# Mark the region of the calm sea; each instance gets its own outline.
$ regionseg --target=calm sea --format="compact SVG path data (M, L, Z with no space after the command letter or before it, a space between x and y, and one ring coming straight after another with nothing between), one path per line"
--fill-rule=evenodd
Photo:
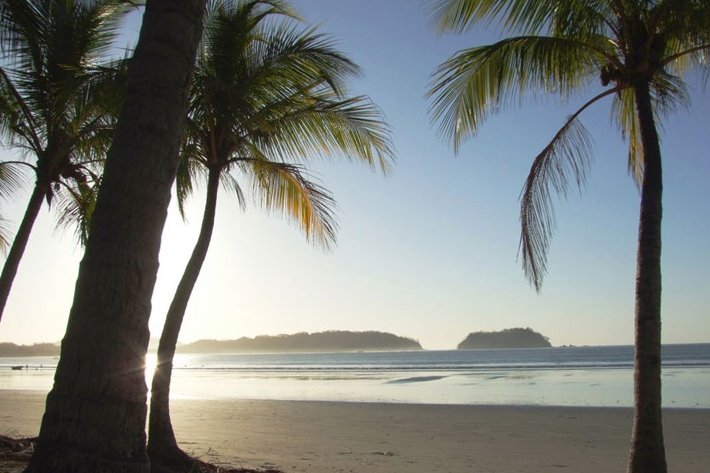
M454 404L496 404L594 406L630 406L632 402L632 366L633 348L629 346L609 346L539 349L426 351L406 352L248 355L241 354L177 355L171 397L210 399L222 398ZM710 344L664 345L663 392L666 407L710 408ZM0 389L24 389L48 391L51 387L56 359L44 357L0 358ZM148 357L147 375L151 373L155 358ZM23 370L11 370L10 366L25 365Z

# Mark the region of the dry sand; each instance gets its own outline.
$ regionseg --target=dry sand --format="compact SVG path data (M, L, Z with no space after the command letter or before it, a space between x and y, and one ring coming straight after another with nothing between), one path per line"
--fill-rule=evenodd
M573 472L578 473L625 472L631 425L631 410L623 408L573 408L521 406L454 406L277 401L213 400L177 400L172 404L175 429L182 447L208 461L246 467L275 466L286 472L324 473L329 472L406 473L420 472L513 473ZM672 409L664 413L669 469L675 473L705 473L710 471L710 410L692 410ZM44 404L44 393L0 390L0 433L25 436L36 435Z

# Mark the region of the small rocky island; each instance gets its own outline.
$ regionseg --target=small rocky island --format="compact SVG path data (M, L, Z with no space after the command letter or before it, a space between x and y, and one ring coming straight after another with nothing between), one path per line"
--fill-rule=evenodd
M422 350L420 343L414 339L398 336L390 333L371 331L360 332L342 331L327 331L312 333L303 332L294 334L270 336L266 335L249 338L245 337L234 340L201 340L188 344L178 346L177 351L181 353L257 353L332 352L375 351L397 351Z
M530 328L511 328L499 331L487 332L482 331L470 333L457 347L459 349L488 349L511 348L544 348L553 346L549 342L548 338Z

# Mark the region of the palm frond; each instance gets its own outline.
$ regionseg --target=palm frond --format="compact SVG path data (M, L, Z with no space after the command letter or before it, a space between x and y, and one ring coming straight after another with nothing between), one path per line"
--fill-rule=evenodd
M51 16L48 2L16 0L5 0L0 5L0 47L5 58L12 67L31 68L42 63L42 50L39 39L45 35L48 28L48 23Z
M1 216L0 217L0 252L5 254L10 246L10 231L7 219Z
M318 184L308 179L303 173L304 169L296 165L286 163L256 160L252 160L246 168L252 177L254 194L258 204L268 211L279 212L299 227L304 233L308 241L326 249L330 248L336 241L337 225L334 214L335 201L328 191Z
M520 249L523 259L523 268L528 279L536 290L540 290L547 268L547 253L555 225L555 219L551 193L566 196L572 181L579 189L585 181L591 159L591 142L587 131L576 118L569 119L552 140L535 159L521 194L521 207L520 216L521 228Z
M639 124L635 104L633 89L629 88L621 91L614 97L611 110L612 119L620 129L623 139L628 140L629 146L627 158L627 165L629 174L634 180L639 190L642 182L644 166Z
M464 31L481 22L488 24L496 22L506 30L521 34L537 34L544 31L551 32L556 31L561 34L568 34L572 33L578 37L585 35L601 33L613 23L614 19L611 0L434 0L431 11L440 31Z
M250 56L253 72L250 76L250 85L264 93L275 87L286 86L289 91L296 87L310 87L315 83L327 85L339 96L346 92L346 84L349 79L360 74L360 68L336 48L335 41L329 35L315 33L315 28L300 30L294 24L282 23L264 28L262 40L254 43Z
M665 73L659 73L654 76L652 83L651 81L652 98L654 102L654 114L659 122L663 121L664 116L676 111L680 108L687 108L690 104L690 100L686 85L679 77Z
M83 247L88 240L89 232L100 184L100 180L93 180L89 181L73 181L64 184L58 197L56 225L57 229L66 229L73 228L78 244Z
M665 49L663 53L664 71L678 77L690 69L702 68L710 64L710 4L701 0L685 1L666 1L657 6L658 26L659 34L663 35Z
M24 181L24 176L19 163L11 162L0 162L0 198L7 199L11 198L17 191L23 187Z
M501 18L503 26L510 29L529 31L538 30L548 24L554 8L549 1L533 0L434 0L432 10L432 15L437 21L439 29L443 31L448 30L461 32L471 27L476 23L486 20L490 22Z
M620 129L623 139L628 140L629 148L627 159L628 171L639 189L642 183L644 166L643 151L641 144L640 131L633 88L624 88L614 98L611 110L612 119ZM652 97L654 105L654 115L658 123L662 123L663 117L681 107L688 107L689 99L685 85L681 80L668 74L657 74L652 84Z
M42 141L41 139L42 131L38 129L37 121L31 109L15 86L7 70L0 65L0 138L5 137L3 140L10 144L20 143L38 153L42 151Z
M294 97L287 106L281 107L277 105L261 111L256 121L265 123L269 128L268 133L255 133L254 140L280 159L287 159L303 161L324 156L342 156L349 159L363 162L374 169L378 169L384 174L388 173L394 158L390 129L382 119L379 111L367 97L355 97L343 100L335 100L328 94L313 94L303 97Z
M126 58L107 62L101 65L75 71L78 80L71 91L72 99L66 113L66 127L75 135L87 135L99 117L101 124L113 123L117 120L120 110L125 89L128 65L131 59Z
M246 210L246 200L242 189L240 184L238 180L228 172L221 172L220 177L221 185L227 190L236 196L239 206L242 210Z
M583 40L599 36L614 37L620 34L618 26L616 13L618 9L614 4L616 0L557 0L551 9L551 16L549 30L553 36L573 38Z
M577 119L587 108L608 96L620 92L622 87L616 87L603 92L590 99L573 113L566 121L547 146L536 156L521 194L521 208L520 212L521 234L519 250L523 256L523 269L528 279L535 289L539 291L546 273L547 251L555 226L555 218L552 203L552 193L566 197L572 181L580 190L585 181L591 160L591 143L588 132Z
M200 178L205 178L207 175L207 171L200 161L199 154L194 144L185 142L182 146L177 171L175 184L178 207L182 219L186 221L185 205L189 197L193 194L196 184Z
M583 43L562 38L525 36L505 39L491 45L473 48L459 52L439 67L433 77L427 97L431 99L430 114L432 121L439 122L439 133L452 141L456 152L465 138L474 136L483 121L502 106L517 97L519 101L527 90L554 92L564 97L587 83L592 75L605 61L605 56Z

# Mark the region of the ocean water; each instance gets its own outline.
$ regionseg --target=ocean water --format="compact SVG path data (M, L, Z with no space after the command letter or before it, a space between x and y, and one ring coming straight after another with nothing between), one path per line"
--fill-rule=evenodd
M590 347L499 350L461 350L363 353L275 354L232 354L180 355L176 357L171 396L175 398L218 399L259 399L446 404L485 404L588 406L632 406L633 346ZM710 343L663 346L663 396L665 407L710 408ZM0 389L24 389L49 391L58 359L45 357L0 358ZM148 356L146 373L149 377L155 362L154 356ZM10 366L25 365L23 370L11 370Z

